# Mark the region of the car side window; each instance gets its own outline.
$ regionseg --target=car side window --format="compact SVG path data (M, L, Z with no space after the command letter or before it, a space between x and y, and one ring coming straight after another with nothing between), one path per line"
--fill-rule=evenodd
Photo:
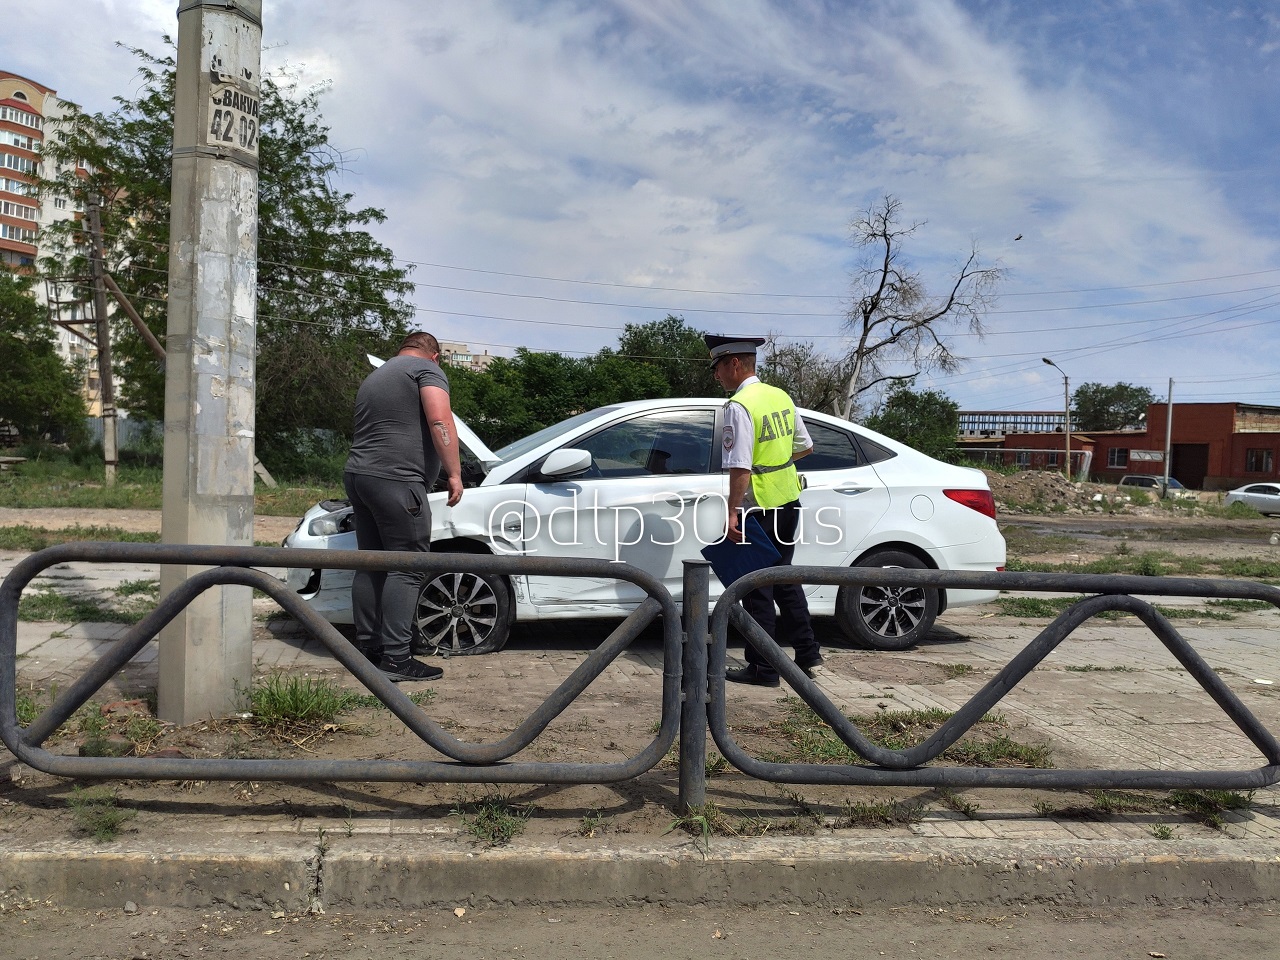
M709 472L714 436L715 410L668 411L637 417L601 430L587 438L573 443L574 447L587 450L592 454L595 475L604 478L649 476L675 474L705 474Z
M852 435L848 432L806 420L805 425L813 442L813 450L798 462L799 469L805 472L844 469L863 465L862 457Z

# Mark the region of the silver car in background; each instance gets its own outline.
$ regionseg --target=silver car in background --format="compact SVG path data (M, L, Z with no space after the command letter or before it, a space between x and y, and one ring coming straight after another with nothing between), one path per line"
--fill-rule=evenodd
M1228 506L1238 502L1246 505L1265 515L1280 515L1280 485L1273 483L1254 483L1228 492L1224 498L1224 506Z
M432 552L588 558L631 563L657 576L679 602L684 560L699 559L702 546L723 538L729 477L721 468L724 399L651 399L612 405L582 413L493 452L463 427L465 493L459 505L446 507L443 493L432 494ZM939 462L887 437L830 415L802 410L815 450L797 464L806 484L795 564L988 571L1003 569L1006 546L995 521L994 501L983 472ZM447 573L427 576L421 588L416 616L419 653L473 654L500 650L516 621L625 616L644 598L638 587L621 580ZM918 642L947 607L990 601L997 592L906 588L808 586L806 590L813 615L832 616L853 642L876 649L905 649ZM288 583L331 623L351 623L350 570L290 569ZM343 501L325 501L312 508L285 542L288 547L355 549L351 508ZM712 602L724 588L712 577Z

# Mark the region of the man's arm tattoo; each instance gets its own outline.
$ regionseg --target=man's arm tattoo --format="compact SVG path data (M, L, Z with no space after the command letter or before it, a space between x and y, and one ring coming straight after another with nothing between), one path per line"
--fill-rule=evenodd
M433 427L437 430L440 436L443 446L447 447L451 445L451 437L447 425L442 421L438 420L433 423Z

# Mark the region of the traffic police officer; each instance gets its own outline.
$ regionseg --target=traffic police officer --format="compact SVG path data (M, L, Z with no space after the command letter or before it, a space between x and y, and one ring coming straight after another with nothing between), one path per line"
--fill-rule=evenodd
M741 542L744 511L755 513L781 556L776 565L790 565L794 553L800 521L800 480L794 462L812 451L813 443L787 392L766 384L755 375L757 347L766 341L762 338L706 335L714 377L732 396L723 409L723 464L730 474L728 502L727 537L734 542ZM823 662L811 622L802 584L781 584L752 591L742 601L744 608L771 637L778 641L776 601L785 642L795 647L796 664L807 673ZM748 641L744 652L747 666L726 671L727 681L778 687L779 674Z

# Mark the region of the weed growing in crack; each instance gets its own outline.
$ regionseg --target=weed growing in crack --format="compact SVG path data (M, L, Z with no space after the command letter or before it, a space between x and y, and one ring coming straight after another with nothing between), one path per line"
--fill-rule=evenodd
M521 834L534 810L533 805L523 804L519 805L513 804L506 797L499 795L488 795L475 802L465 803L454 809L452 814L460 817L464 829L477 840L492 846L504 845Z
M72 796L68 800L76 827L82 833L91 834L98 842L108 842L117 838L124 824L137 815L136 811L119 807L116 795L106 788L85 791L75 786Z

